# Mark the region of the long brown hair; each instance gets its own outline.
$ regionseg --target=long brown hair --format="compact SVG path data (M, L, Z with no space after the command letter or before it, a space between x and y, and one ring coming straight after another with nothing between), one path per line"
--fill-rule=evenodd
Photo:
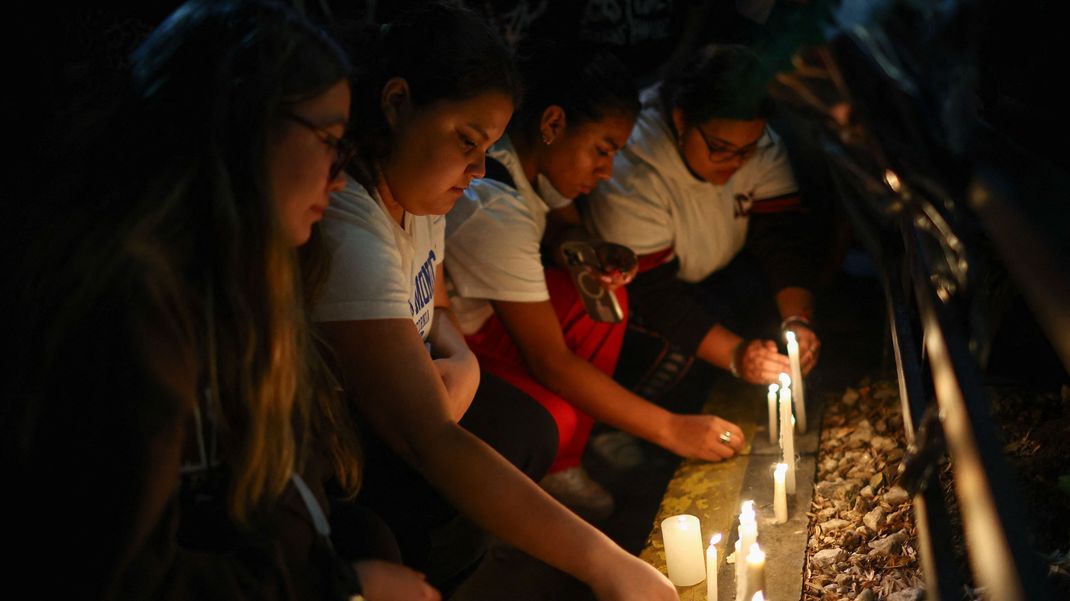
M139 197L149 202L139 203L140 222L165 232L182 229L185 273L203 337L200 346L210 398L218 402L225 459L231 474L227 503L230 513L240 523L279 494L301 459L297 439L307 440L315 412L311 406L318 377L312 370L313 345L302 300L295 252L281 229L266 170L266 141L272 128L280 126L289 105L316 96L345 78L349 70L345 56L329 38L294 13L275 4L251 1L188 2L161 25L132 56L133 89L137 98L132 121L145 130L133 132L139 143L149 138L163 142L157 157L163 177L149 178Z

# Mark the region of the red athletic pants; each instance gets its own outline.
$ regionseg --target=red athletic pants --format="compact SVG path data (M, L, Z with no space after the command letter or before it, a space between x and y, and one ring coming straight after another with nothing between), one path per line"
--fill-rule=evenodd
M466 338L470 347L477 356L483 369L501 378L538 401L552 416L558 428L559 442L557 455L550 469L551 473L580 465L581 457L593 426L593 419L566 400L534 380L504 325L496 315L492 315L478 332ZM597 322L588 317L583 304L567 272L558 268L547 268L545 274L550 300L562 329L566 344L571 351L611 377L620 353L626 327L626 319L616 324ZM627 296L624 287L619 287L615 293L623 312L627 317Z

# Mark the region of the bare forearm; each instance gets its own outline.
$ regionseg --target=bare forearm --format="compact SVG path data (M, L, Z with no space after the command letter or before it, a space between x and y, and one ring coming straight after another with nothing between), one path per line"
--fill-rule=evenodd
M457 425L427 438L417 455L418 468L452 503L481 526L506 542L555 567L589 583L598 577L593 558L610 556L622 551L600 532L567 510L478 438Z
M533 369L536 380L563 397L593 418L657 444L665 447L672 416L670 412L642 398L623 387L589 362L571 353L540 365Z
M433 356L438 357L450 357L470 354L470 350L465 341L455 316L448 306L436 306L432 327L428 335L428 341L431 345Z
M743 338L719 324L709 330L703 339L697 351L698 357L710 364L723 369L729 369L733 353Z
M799 317L811 318L813 314L813 309L814 301L813 294L807 289L799 287L787 287L782 289L776 294L775 298L778 309L782 319L794 316Z

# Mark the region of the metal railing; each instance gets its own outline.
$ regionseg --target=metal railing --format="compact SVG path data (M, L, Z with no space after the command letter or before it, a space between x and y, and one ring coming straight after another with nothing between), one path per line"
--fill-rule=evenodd
M1000 601L1052 599L1041 557L1027 544L1025 518L990 410L981 370L991 341L983 279L990 269L1005 269L1018 286L1066 368L1070 370L1070 282L1065 253L1050 241L1035 209L1023 201L1022 183L999 170L1008 147L968 109L972 86L974 46L961 32L970 31L973 3L934 3L882 2L884 10L831 13L823 23L826 42L792 55L792 70L778 75L774 88L778 98L811 125L819 149L828 159L837 194L856 232L880 264L908 438L913 450L905 462L901 483L913 493L920 549L929 599L957 600L968 593L953 542L956 533L937 469L946 456L950 460L955 502L975 594ZM1040 189L1070 195L1070 187L1056 172L1034 169L1049 179Z

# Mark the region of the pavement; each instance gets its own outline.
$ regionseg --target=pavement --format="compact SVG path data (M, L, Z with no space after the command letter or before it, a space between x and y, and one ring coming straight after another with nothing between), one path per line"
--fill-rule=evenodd
M703 365L696 365L663 403L679 411L696 410L700 407L740 424L749 442L742 455L721 463L682 461L663 450L641 442L645 460L639 467L625 471L615 470L592 456L584 457L585 468L614 494L618 510L599 527L623 547L665 572L659 521L665 517L686 512L699 517L705 542L714 531L725 536L719 548L719 600L730 601L734 598L734 567L724 561L736 538L735 527L742 499L753 499L758 513L759 541L767 555L766 570L767 600L794 601L801 597L808 519L823 397L840 393L865 375L892 370L885 333L883 298L875 280L840 275L822 297L817 318L823 343L821 363L808 380L807 397L809 431L797 438L797 494L789 498L789 522L772 525L772 465L779 459L779 448L768 444L765 388L747 385ZM506 545L497 545L470 579L453 594L453 600L586 601L594 598L589 589L578 581ZM705 582L678 590L682 601L706 600Z

